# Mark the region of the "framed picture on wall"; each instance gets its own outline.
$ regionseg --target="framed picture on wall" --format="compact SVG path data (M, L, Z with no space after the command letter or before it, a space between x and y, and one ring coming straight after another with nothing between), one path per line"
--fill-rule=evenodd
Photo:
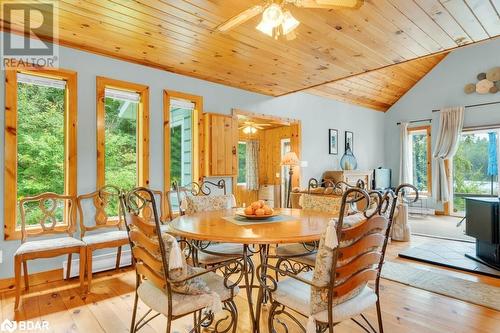
M350 148L352 152L354 152L353 143L353 139L354 135L353 132L347 131L345 131L345 150L347 150L347 148Z
M329 129L329 154L337 155L338 153L338 130L334 129Z

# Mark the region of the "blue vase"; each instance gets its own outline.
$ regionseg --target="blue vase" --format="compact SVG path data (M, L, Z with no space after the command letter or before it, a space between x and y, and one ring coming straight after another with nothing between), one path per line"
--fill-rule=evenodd
M349 146L348 144L345 151L345 152L340 161L340 165L342 170L355 170L357 167L357 160Z

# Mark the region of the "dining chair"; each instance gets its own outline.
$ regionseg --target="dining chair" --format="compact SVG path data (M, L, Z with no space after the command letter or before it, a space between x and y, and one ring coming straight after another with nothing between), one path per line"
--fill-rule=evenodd
M346 184L340 183L336 184L329 180L318 182L316 178L311 178L308 182L308 189L307 193L302 194L299 200L302 210L329 213L333 217L339 214L342 201L342 197ZM297 274L303 271L311 270L314 266L316 259L316 254L318 246L318 242L312 242L310 243L300 243L281 245L277 246L276 253L279 258L276 265L278 267L285 265L286 270L292 270ZM316 194L314 189L326 188L321 192L326 194Z
M194 182L184 186L179 186L173 182L173 188L176 193L176 197L180 215L189 215L202 212L230 209L236 207L236 201L233 194L227 194L225 181L222 179L217 182L205 181L198 183ZM225 261L232 259L242 258L242 248L241 244L206 242L193 242L193 249L192 258L195 266L208 267L219 264ZM224 194L212 194L213 189L217 189ZM253 263L249 263L249 267L253 270Z
M160 314L164 315L167 320L166 332L171 333L172 321L193 314L193 328L190 332L201 332L201 329L214 325L214 332L236 332L238 315L234 297L240 292L236 282L231 282L228 275L224 276L216 275L215 271L230 271L242 265L237 260L229 261L208 270L187 265L186 259L175 237L161 231L161 223L156 207L154 195L151 190L139 187L127 193L121 193L120 200L129 239L133 259L135 263L136 279L136 286L130 332L134 333ZM136 321L139 298L149 309L140 319ZM220 311L226 311L229 315L216 320L215 314ZM152 218L144 218L150 214L143 210L148 207L152 207ZM224 324L226 320L230 321Z
M52 193L44 193L39 195L30 197L25 197L19 201L21 232L21 244L14 254L14 263L16 294L15 305L15 310L19 307L21 292L21 265L23 270L25 290L29 291L29 279L27 261L30 260L55 257L62 255L67 254L67 263L66 278L69 279L71 274L72 253L78 253L80 258L79 273L80 285L82 292L84 288L85 254L86 247L84 242L73 237L75 229L75 198L71 196ZM44 237L52 235L61 235L62 233L66 237ZM63 216L67 217L67 224L62 222ZM39 238L35 240L29 238Z
M87 287L90 292L93 272L93 254L96 249L117 248L117 252L115 264L115 269L120 268L122 247L128 244L128 237L122 216L119 198L121 191L118 187L111 185L107 185L95 191L77 196L77 202L81 239L86 245L86 265Z
M257 269L274 270L287 277L278 283L269 275L262 279L260 296L266 291L270 294L271 304L268 320L269 333L274 330L275 316L282 315L293 317L295 312L308 318L306 326L296 319L294 321L302 331L309 333L322 332L333 333L335 325L350 319L367 332L377 332L364 313L372 307L376 307L378 327L378 332L383 332L383 326L380 302L380 275L383 265L398 194L413 185L403 184L396 189L395 193L390 190L382 194L374 191L370 192L357 188L351 188L344 191L339 217L331 221L320 240L314 270L297 274L266 263ZM349 216L345 214L349 206L358 204L361 200L365 201L365 212ZM350 223L350 227L344 228L345 222ZM370 287L369 282L374 282L374 288Z

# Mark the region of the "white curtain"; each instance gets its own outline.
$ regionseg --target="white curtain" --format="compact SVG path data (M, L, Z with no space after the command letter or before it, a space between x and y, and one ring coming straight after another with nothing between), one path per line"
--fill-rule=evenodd
M411 183L411 176L412 172L411 167L410 143L408 131L409 122L402 122L400 125L400 167L399 182L400 184L407 183Z
M439 128L433 154L432 168L433 176L433 196L436 202L445 202L450 200L449 186L445 168L445 161L453 158L458 148L458 141L463 127L464 111L464 107L452 107L443 109L440 112Z
M259 171L258 167L259 163L259 142L255 140L249 140L246 144L246 182L247 190L259 190Z

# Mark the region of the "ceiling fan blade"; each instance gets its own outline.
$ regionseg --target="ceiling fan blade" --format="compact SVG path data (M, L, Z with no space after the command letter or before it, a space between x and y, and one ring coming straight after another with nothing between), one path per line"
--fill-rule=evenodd
M265 7L262 5L256 5L246 10L224 22L214 29L220 32L225 32L237 26L242 24L247 21L259 14L262 13Z
M295 6L306 8L313 8L334 9L358 9L364 4L364 0L299 0L295 2Z

